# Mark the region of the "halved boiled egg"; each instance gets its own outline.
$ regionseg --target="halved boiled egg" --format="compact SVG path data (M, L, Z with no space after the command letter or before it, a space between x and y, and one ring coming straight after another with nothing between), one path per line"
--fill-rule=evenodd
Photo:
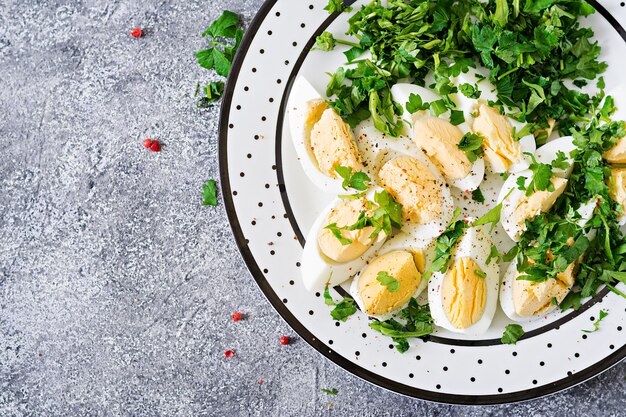
M519 322L532 321L552 311L560 304L571 289L575 281L575 275L577 267L577 261L572 262L563 272L557 274L556 279L550 279L540 282L518 279L523 274L518 271L518 261L516 257L510 264L504 275L500 291L500 303L503 310L510 319ZM580 227L584 227L593 216L597 199L595 198L582 205L576 210L579 216L577 223ZM586 236L591 240L595 237L595 229L588 232ZM569 245L574 244L574 239L570 238Z
M548 313L556 308L569 292L574 283L576 262L569 265L564 272L557 274L556 279L548 279L542 282L535 282L516 278L524 274L517 271L518 263L516 258L511 263L504 275L500 293L500 305L507 316L514 321L521 322L533 321L539 316Z
M442 98L430 90L415 85L399 83L393 86L391 90L395 101L404 106L405 111L403 117L412 124L411 132L413 140L426 155L450 184L464 191L473 191L481 184L484 174L484 162L481 157L471 162L465 152L461 150L458 146L465 133L469 133L470 129L464 122L455 127L449 120L449 111L437 117L432 116L428 111L409 112L406 105L409 101L412 94L419 95L423 102L433 102Z
M515 242L519 241L523 232L526 230L526 220L531 220L541 213L549 211L554 204L556 200L564 191L567 185L568 180L564 178L553 176L550 180L554 189L553 190L535 191L530 195L526 195L526 191L518 188L518 178L524 178L524 188L528 187L533 177L533 172L529 170L510 175L503 185L498 198L498 202L502 204L500 220L503 227L508 236Z
M386 320L406 306L412 297L416 297L427 287L427 281L422 276L433 255L433 241L417 238L405 233L401 232L387 241L378 252L377 256L354 278L350 288L350 293L361 310L369 316L382 320Z
M288 104L288 109L291 137L299 159L305 173L312 183L323 191L337 194L343 191L341 185L343 180L334 169L338 166L351 167L355 172L363 170L360 156L350 127L326 102L310 83L303 77L299 77L295 82L292 88Z
M374 228L370 226L354 230L334 230L341 235L339 239L327 226L334 225L339 228L355 224L362 212L369 216L378 208L376 204L365 197L355 199L338 199L333 201L323 210L314 223L307 237L302 257L302 275L305 288L310 291L316 290L324 287L327 282L332 286L338 285L350 278L364 267L383 243L387 237L383 231L373 237Z
M514 138L513 131L514 126L517 132L523 128L523 124L503 115L496 109L486 104L479 104L476 111L477 113L472 124L472 130L483 137L482 147L485 159L492 172L498 173L509 172L517 172L528 168L530 164L530 158L524 153L534 153L536 149L536 143L533 134L524 136L518 140Z
M481 335L489 328L497 306L500 272L497 262L493 259L488 265L487 261L493 243L484 225L470 227L461 238L453 252L452 260L446 272L435 272L431 275L428 286L428 299L432 316L435 324L453 332L474 335Z
M402 207L403 224L401 229L415 236L430 238L440 235L453 216L454 204L450 191L438 172L426 158L418 152L412 155L394 154L390 152L378 172L376 177L379 185L387 191Z

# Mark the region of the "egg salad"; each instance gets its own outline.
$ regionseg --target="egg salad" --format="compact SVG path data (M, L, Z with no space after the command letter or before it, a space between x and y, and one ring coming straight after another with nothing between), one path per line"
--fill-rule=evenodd
M482 340L495 327L504 332L500 343L516 343L525 333L518 323L539 323L557 318L562 312L578 308L604 287L624 297L617 285L626 282L626 243L621 226L626 224L626 97L626 86L606 86L600 75L607 66L598 60L599 48L578 19L593 12L589 5L578 1L533 6L492 0L480 2L472 0L450 7L437 3L425 8L408 1L373 2L352 10L345 41L326 31L316 39L315 50L332 52L338 43L352 47L343 54L348 61L329 75L325 93L319 92L301 75L292 86L286 110L292 139L302 169L312 183L335 198L318 215L306 239L301 263L304 286L309 291L321 292L334 320L346 321L360 309L372 329L392 339L400 353L411 349L408 339L429 336ZM338 303L329 294L332 287L344 298ZM349 11L337 5L331 10Z

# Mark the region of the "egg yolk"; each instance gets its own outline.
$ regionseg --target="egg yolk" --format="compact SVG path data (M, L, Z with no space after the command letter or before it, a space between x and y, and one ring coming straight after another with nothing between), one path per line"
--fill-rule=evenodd
M408 156L395 158L385 163L379 171L378 178L380 185L387 190L401 206L404 220L412 223L425 224L441 216L443 200L441 193L441 184L433 175L426 166L417 159Z
M358 290L367 314L376 316L386 314L394 311L406 304L415 293L423 276L415 264L415 254L404 250L397 250L389 252L374 259L360 274L358 285ZM400 283L397 291L391 292L388 287L380 283L377 279L379 273L384 271Z
M470 173L472 166L465 153L457 147L463 136L462 131L447 120L434 117L427 117L415 122L414 127L414 141L428 156L446 178L452 180L464 178Z
M343 237L353 242L344 245L329 229L322 228L318 236L318 246L323 255L333 261L340 263L348 262L357 258L367 251L374 243L378 239L385 239L385 234L381 231L376 238L370 237L375 228L369 226L361 229L351 230L341 230L340 232ZM325 226L335 223L338 227L343 227L353 225L358 219L360 214L364 212L370 217L378 206L364 198L352 200L343 200L335 207L330 211L323 224Z
M477 323L483 315L485 309L487 293L487 288L483 272L475 261L467 256L459 259L455 262L454 266L449 269L444 278L442 285L442 301L445 314L450 323L457 329L465 329Z
M555 191L542 190L544 191L537 191L529 196L523 195L513 212L514 220L520 230L519 234L525 230L525 220L531 220L542 212L547 212L554 204L556 200L565 190L567 183L567 179L552 176L551 181Z
M574 262L566 268L564 272L557 274L556 279L548 279L545 281L536 283L531 281L514 279L512 287L515 311L519 316L528 317L540 314L546 313L555 308L558 303L561 303L570 290L575 280L574 272L576 263ZM556 299L556 304L552 301ZM517 277L521 274L518 272Z
M603 156L609 163L614 164L626 164L626 137L620 139L615 146L603 154Z
M512 126L505 116L501 115L497 110L489 106L482 104L479 108L479 114L473 123L473 128L474 132L482 136L483 140L482 145L485 159L492 167L493 171L499 173L508 171L512 164L517 163L521 158L521 147L518 141L513 138L512 131Z
M325 102L321 100L314 100L308 103L307 119L305 123L305 129L310 130L309 150L317 164L319 170L324 174L332 178L340 178L334 168L340 166L350 167L355 171L362 171L361 161L351 129L335 111Z
M626 168L615 168L611 170L611 174L608 185L609 187L609 193L612 199L622 206L623 212L626 213Z

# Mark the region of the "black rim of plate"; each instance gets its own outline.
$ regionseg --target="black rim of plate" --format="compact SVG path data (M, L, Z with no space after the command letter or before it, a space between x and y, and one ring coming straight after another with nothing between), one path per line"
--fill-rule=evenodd
M553 394L579 384L603 372L620 362L626 355L626 345L600 361L572 375L542 386L512 393L481 395L470 395L448 394L416 388L378 375L350 361L319 340L305 327L297 319L282 302L264 276L249 248L239 223L232 196L229 177L227 147L229 118L233 95L241 68L251 43L264 20L278 0L266 0L259 10L249 26L239 49L234 59L223 97L219 127L219 165L222 194L229 222L240 252L250 272L258 286L274 308L283 318L303 339L320 353L345 370L356 376L380 387L407 396L439 403L469 405L491 405L511 403L534 399ZM593 0L587 1L604 17L626 42L626 32L609 12ZM320 27L327 27L339 14L330 16ZM278 178L281 190L281 195L285 193L282 178ZM279 123L283 118L284 104L279 113ZM285 98L290 88L291 81L285 91ZM303 54L312 46L310 41ZM282 131L282 126L278 126L278 132ZM290 217L290 223L295 224ZM301 233L297 230L299 238Z

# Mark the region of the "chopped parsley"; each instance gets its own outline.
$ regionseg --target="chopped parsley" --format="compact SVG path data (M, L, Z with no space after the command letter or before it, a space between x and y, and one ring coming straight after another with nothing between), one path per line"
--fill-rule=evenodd
M203 200L202 205L205 206L209 205L210 206L217 206L217 192L216 181L210 178L206 183L202 185L202 196Z
M592 330L581 330L586 333L591 333L595 332L599 330L600 323L608 316L608 312L604 310L600 310L598 319L593 323L594 329Z
M490 234L492 232L496 225L500 220L501 216L501 212L503 203L501 202L488 211L487 213L473 222L473 226L478 226L487 224L492 223L489 231ZM503 201L510 195L513 190L511 190L503 199Z
M344 4L343 0L329 0L327 5L324 8L324 10L328 11L329 15L330 14L337 12L348 12L352 11L352 7L344 5Z
M464 112L457 110L451 110L450 115L450 123L455 126L465 122Z
M387 289L390 293L397 292L400 288L400 282L385 271L378 272L376 280L382 285L388 288Z
M391 337L396 344L396 349L402 353L406 352L409 348L408 338L421 337L431 334L433 331L432 318L428 304L421 307L413 297L406 308L400 311L400 316L404 323L391 319L384 321L375 320L369 323L369 326L383 335Z
M331 317L335 320L344 322L352 315L358 311L356 307L355 302L352 298L345 297L338 303L335 302L330 294L329 287L330 282L326 282L324 293L324 298L326 305L334 306L330 313Z
M536 191L542 191L546 190L550 191L554 191L554 187L551 181L553 174L551 165L537 162L537 161L534 155L530 153L524 153L532 158L532 162L529 168L533 173L533 176L530 182L526 187L526 196L530 196ZM519 177L518 179L518 187L520 186Z
M336 166L335 170L343 180L342 186L346 191L348 187L360 191L364 191L368 189L368 185L365 183L372 182L368 175L363 172L359 171L353 172L352 168L343 166Z
M473 163L474 162L483 155L482 145L483 139L481 135L474 133L466 133L461 139L457 146L460 150L464 151L469 161Z
M510 324L506 326L506 328L500 341L504 344L516 344L519 339L525 334L525 332L521 325L517 324Z
M327 394L332 395L336 395L338 394L338 390L335 388L330 389L322 388L321 391Z
M451 253L452 249L464 233L468 226L467 222L464 219L456 220L460 214L460 209L456 208L451 222L444 232L436 239L435 246L435 255L433 261L425 273L423 279L428 279L433 272L445 272L448 268L449 263L452 255Z
M567 132L588 110L595 98L578 89L605 71L607 64L599 61L601 48L593 39L594 31L581 25L581 18L594 13L595 9L583 0L554 1L546 0L505 1L501 0L469 1L440 0L436 2L409 2L402 0L390 0L386 2L374 1L359 8L349 19L348 35L358 39L358 51L370 51L372 58L356 61L356 66L345 71L342 85L332 78L328 96L337 95L330 105L352 126L372 115L377 129L392 136L400 134L398 119L402 108L394 103L388 90L399 80L406 79L424 87L427 76L432 75L435 81L432 87L443 99L431 104L431 110L437 115L455 107L448 96L457 92L475 99L479 94L478 87L465 83L457 88L451 80L460 74L484 66L489 72L488 78L495 86L499 105L504 104L512 109L511 116L532 126L540 139L552 119L558 131ZM340 0L331 0L325 8L331 13L349 10ZM565 80L576 80L571 90Z
M419 111L429 110L430 106L430 103L424 102L419 94L411 93L409 96L409 100L406 104L406 108L409 113L413 114Z
M475 201L479 203L483 203L485 202L485 198L482 192L479 188L477 188L471 192L472 198Z
M334 50L335 46L339 44L350 46L353 48L359 49L359 45L355 43L339 39L336 39L332 33L326 31L319 35L316 39L314 49L322 51L330 51ZM361 53L363 52L361 49Z

